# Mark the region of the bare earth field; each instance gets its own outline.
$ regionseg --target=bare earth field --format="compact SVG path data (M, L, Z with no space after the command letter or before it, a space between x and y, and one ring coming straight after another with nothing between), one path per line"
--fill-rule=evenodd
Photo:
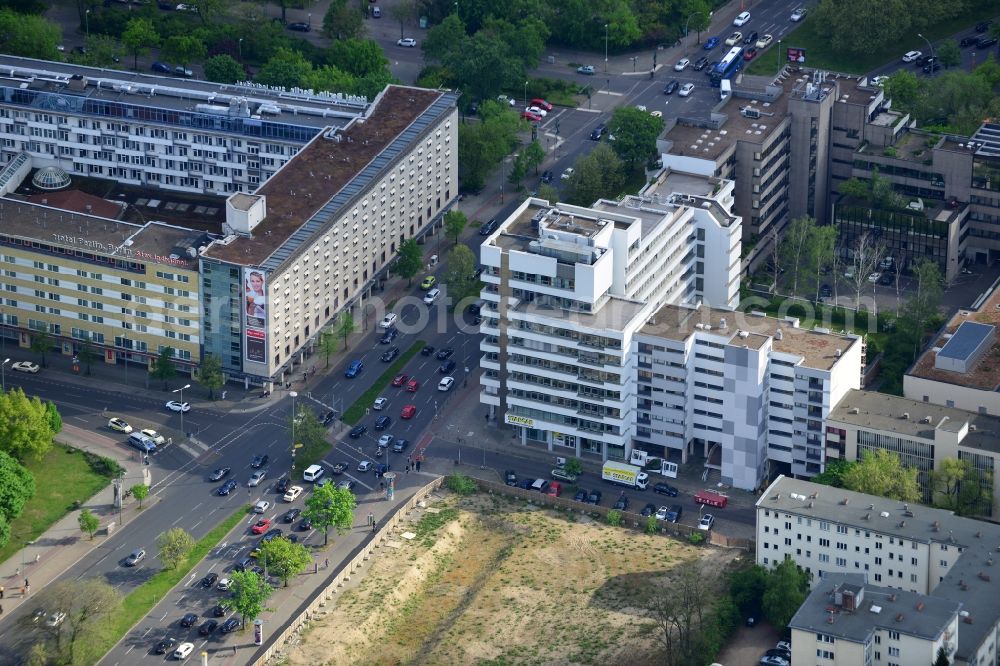
M635 600L653 584L668 582L672 569L682 562L700 558L708 569L721 572L739 553L689 545L675 539L613 528L578 513L570 515L544 510L529 504L483 494L466 497L444 494L431 502L411 528L418 536L409 541L393 536L399 548L384 548L327 607L328 614L318 619L280 656L279 664L290 666L358 664L465 664L499 666L509 664L649 664L657 662L656 631Z

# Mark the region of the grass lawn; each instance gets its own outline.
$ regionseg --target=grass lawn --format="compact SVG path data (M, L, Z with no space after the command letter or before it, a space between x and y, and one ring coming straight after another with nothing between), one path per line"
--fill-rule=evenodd
M806 48L806 67L853 74L863 74L887 63L898 60L908 50L927 50L926 42L914 33L895 41L884 44L882 48L862 54L852 54L839 52L830 45L828 39L821 34L821 27L814 16L808 16L799 27L784 37L781 43L782 52L787 47ZM924 35L932 42L968 29L984 18L971 10L949 20L938 23L924 31ZM777 41L769 48L760 54L747 69L747 73L755 75L774 75L784 63L784 52L780 58L776 55Z
M22 514L11 523L11 539L0 551L0 561L5 561L23 547L27 541L34 540L72 509L74 501L84 502L110 483L111 479L94 471L82 453L75 449L56 444L42 459L29 462L26 466L36 480L36 494L26 505ZM58 479L58 483L52 483L51 479Z

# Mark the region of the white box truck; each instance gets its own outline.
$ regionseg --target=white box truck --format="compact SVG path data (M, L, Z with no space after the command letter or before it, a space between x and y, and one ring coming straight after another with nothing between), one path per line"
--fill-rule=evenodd
M615 484L642 490L646 489L648 482L648 474L640 467L621 462L609 461L604 464L602 471L602 479Z

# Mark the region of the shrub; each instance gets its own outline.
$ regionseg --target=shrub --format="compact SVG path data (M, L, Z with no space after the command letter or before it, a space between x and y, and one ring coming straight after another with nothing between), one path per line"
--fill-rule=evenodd
M694 532L688 535L688 541L693 545L698 545L702 544L705 540L705 536L700 532Z
M460 474L451 474L446 479L446 484L449 489L454 492L461 495L468 495L476 492L477 486L474 480L467 476Z
M655 516L649 516L646 521L645 528L645 532L648 534L655 534L659 528L658 521Z
M622 525L622 512L617 510L612 509L607 513L606 520L609 525L615 527Z

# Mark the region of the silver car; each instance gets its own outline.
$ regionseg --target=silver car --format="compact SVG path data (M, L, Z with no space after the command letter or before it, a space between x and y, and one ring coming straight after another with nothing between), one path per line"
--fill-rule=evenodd
M248 483L248 487L254 487L259 485L264 478L266 474L266 470L261 469L254 472L250 477Z

